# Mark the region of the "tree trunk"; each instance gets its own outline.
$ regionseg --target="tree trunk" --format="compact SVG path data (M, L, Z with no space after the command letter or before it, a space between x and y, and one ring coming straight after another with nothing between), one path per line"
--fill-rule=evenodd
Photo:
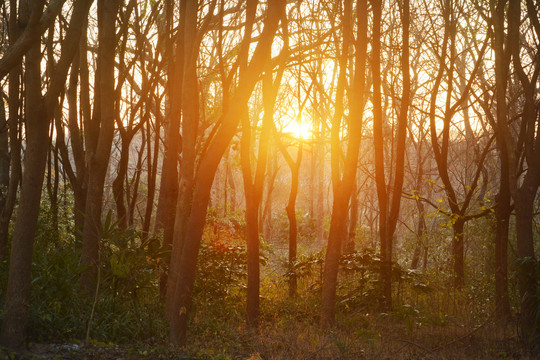
M116 206L117 212L118 225L120 228L125 230L127 227L127 209L125 203L124 194L125 196L124 182L127 174L129 161L129 151L132 138L131 134L124 134L121 138L121 147L122 145L120 156L117 175L112 184L113 195Z
M425 245L422 239L426 225L425 224L425 211L423 203L418 196L415 201L417 206L418 212L417 237L417 241L411 264L411 269L417 269L420 259L421 251ZM424 127L424 122L421 122L420 127L420 132L417 144L417 171L415 191L417 192L416 196L422 193L423 178L424 172L423 164L424 160L422 152L424 140L425 132L423 131Z
M328 244L325 260L324 269L322 295L320 324L322 328L327 328L333 325L335 316L335 303L339 260L341 253L341 240L346 233L348 201L344 195L338 192L334 197Z
M3 320L0 335L0 341L3 346L10 347L19 347L24 340L28 321L33 243L37 225L43 181L47 157L49 122L43 116L43 103L41 99L41 76L40 65L41 61L40 44L36 43L28 52L25 59L25 82L26 146L20 203L17 213L17 219L14 230L11 251L8 282Z
M141 132L142 137L141 141L141 145L138 151L137 157L137 161L135 169L135 175L131 182L126 185L126 194L128 205L128 213L129 217L128 226L134 226L134 219L138 196L139 192L138 192L142 170L143 158L146 146L145 135L144 129Z
M0 343L7 347L19 347L24 340L28 318L33 244L39 212L42 187L47 158L48 132L51 117L57 104L57 98L62 89L66 79L69 66L75 53L76 46L81 34L81 22L87 16L91 1L80 0L75 2L65 39L62 43L62 52L54 73L51 78L45 99L41 97L41 74L40 70L41 56L41 46L39 42L30 49L25 58L26 104L25 110L26 118L26 136L25 169L22 180L22 188L20 196L20 203L13 235L8 282L2 326L0 332ZM36 2L34 10L42 9L43 3Z
M8 249L9 223L11 219L16 201L18 187L22 176L21 159L21 143L19 135L20 109L22 103L20 97L20 87L21 65L17 65L9 72L8 99L9 120L8 118L9 138L10 164L10 171L9 184L7 189L6 200L0 214L0 259L4 260L8 258ZM14 44L19 36L19 25L17 19L17 11L16 0L10 0L9 35L9 40L10 44Z
M263 97L264 109L255 174L252 177L251 164L251 144L252 128L248 114L248 107L244 108L242 119L241 156L242 176L243 174L246 205L246 219L247 227L246 231L247 245L247 270L248 274L247 295L247 322L250 327L258 327L260 308L259 302L260 284L260 250L259 235L261 218L260 213L267 167L269 140L274 119L274 105L283 72L283 67L281 67L274 82L272 72L265 72L263 82Z
M284 1L277 1L269 3L263 29L248 66L244 68L240 67L240 82L228 107L224 111L220 128L211 142L205 155L201 160L193 194L193 201L186 228L185 236L181 244L177 242L176 236L173 242L172 257L177 257L179 265L175 273L171 273L171 277L175 277L176 285L174 293L169 296L170 288L167 297L172 296L172 306L170 330L170 342L175 345L184 345L186 340L189 309L191 304L191 297L196 271L196 267L211 189L216 170L224 153L235 133L241 113L237 106L245 106L253 90L261 71L270 59L271 47L279 22L279 15L284 9ZM251 35L251 31L246 36L245 45L249 46ZM243 51L247 54L248 48L243 45Z
M158 202L156 213L155 232L163 230L163 246L170 249L172 245L177 206L178 190L178 156L181 149L180 124L181 119L182 89L184 65L184 52L183 43L185 28L185 11L181 11L179 28L177 36L178 40L175 44L171 35L168 39L165 51L165 58L167 62L167 105L168 111L166 116L165 137L165 149L162 163ZM165 4L167 31L172 33L173 13L173 0L167 0ZM164 300L167 290L168 274L165 270L160 276L160 295ZM173 56L173 48L176 52L176 56ZM185 0L181 6L184 10ZM159 137L159 131L154 136Z
M159 147L159 136L155 134L154 139L154 152L152 158L148 157L148 182L147 199L144 218L143 223L143 233L148 236L150 229L152 214L154 207L154 202L156 185L157 167L158 163ZM159 134L160 126L159 119L156 119L155 128L155 132ZM150 140L150 133L148 130L148 137ZM150 150L150 143L147 145ZM148 123L148 129L150 128L150 124ZM149 119L144 120L148 122Z
M392 302L392 277L393 243L396 226L399 215L404 177L404 158L406 150L405 144L407 133L408 111L410 95L409 42L409 0L399 3L401 9L402 25L402 42L401 67L403 75L403 83L402 98L398 113L397 133L395 137L397 142L395 164L393 159L390 160L390 171L388 184L392 183L392 170L395 170L392 187L387 186L385 170L385 156L384 145L385 141L384 126L384 120L385 112L382 107L381 90L382 81L380 56L381 22L382 0L373 3L374 18L372 67L373 71L373 101L374 105L373 116L374 145L375 157L375 176L379 206L379 233L381 241L381 255L382 259L380 273L382 284L382 296L380 300L382 310L391 310ZM394 136L392 132L392 138L386 141L394 142Z
M511 196L509 187L508 164L501 156L501 173L497 206L495 210L496 214L495 251L495 294L496 316L498 322L504 324L509 320L511 313L508 292L508 247L509 223L511 212Z
M183 49L180 53L183 57L179 62L183 64L181 99L182 107L181 135L182 143L181 150L182 154L180 166L179 181L172 241L177 243L180 252L183 246L187 223L189 219L192 203L195 171L196 145L199 123L199 89L197 75L197 64L199 44L196 40L197 36L197 21L198 1L187 1L182 3L184 16ZM178 262L180 254L172 252L169 271L173 274L177 273ZM167 291L174 295L177 278L168 276ZM167 296L166 303L166 313L168 317L172 316L173 296Z
M458 217L455 221L452 227L453 229L453 239L452 243L453 251L454 283L455 288L460 289L463 287L464 283L464 238L465 240L464 231L465 220L461 217Z
M66 95L69 107L68 122L72 154L75 165L76 172L74 173L71 168L68 151L64 141L61 118L57 123L57 141L60 140L60 152L63 162L63 169L68 170L68 176L73 189L74 201L74 226L75 237L78 241L82 241L82 234L84 223L84 214L86 198L86 168L84 144L79 123L77 93L78 77L84 72L79 69L85 64L86 54L81 52L85 50L86 36L81 36L81 44L74 60L69 79L69 85L66 91ZM89 89L83 86L84 81L81 78L80 98L82 104L82 99L89 96L82 94ZM86 114L85 105L81 104L82 119L86 120Z
M95 153L90 156L84 226L82 243L81 264L88 269L81 274L81 287L87 294L91 294L94 289L95 274L99 265L99 253L101 224L102 204L105 179L107 172L114 132L115 104L115 81L114 70L116 39L116 31L115 24L119 0L98 0L98 32L99 42L98 57L99 69L97 73L99 77L99 106L100 128Z
M356 180L352 191L350 203L349 218L349 225L347 237L347 241L344 247L343 252L346 254L350 254L356 251L356 246L355 242L356 238L356 229L358 222L358 210L359 204L357 182Z
M9 142L8 143L9 135L9 129L4 106L4 100L0 105L0 209L4 209L8 200L9 193L10 173L9 175L10 167ZM0 254L0 260L6 260L8 251L7 246L7 225L4 231L0 231ZM3 96L3 91L0 91L0 96ZM5 235L1 233L5 231Z
M495 129L500 161L500 174L499 191L496 210L495 261L495 288L496 318L499 323L504 324L509 320L511 313L508 291L508 260L507 256L508 248L509 226L511 213L510 166L508 151L514 151L509 148L510 144L505 141L505 132L507 131L508 113L507 101L506 97L508 80L508 72L510 60L508 47L505 47L505 15L506 1L491 2L491 8L493 16L495 64L496 94L496 122Z
M4 316L0 333L0 343L7 347L19 347L24 341L30 306L30 284L32 265L32 253L40 205L41 193L47 160L48 138L49 123L42 113L43 107L41 96L41 59L40 42L30 48L25 58L25 89L26 145L26 150L24 160L24 170L20 203L17 213L17 220L13 234L9 267L8 285L4 310ZM23 5L20 9L22 21L26 21L30 9ZM35 1L33 11L39 11L40 5Z
M367 1L363 0L359 2L357 11L358 21L357 39L355 43L355 69L349 101L350 105L348 128L349 138L342 176L340 169L340 155L342 151L340 137L342 119L344 112L343 103L346 80L348 50L352 40L352 1L345 1L343 7L343 42L340 56L338 86L336 93L336 109L332 119L331 136L331 149L332 183L334 198L328 243L324 266L320 323L321 328L326 328L333 325L335 317L335 303L337 280L342 239L347 236L347 218L350 196L356 180L356 176L360 143L361 139L364 101L363 94L365 83L365 69L367 45Z
M262 221L263 221L263 230L264 238L266 242L271 242L273 235L273 196L272 196L275 184L275 180L278 172L277 163L277 152L273 151L271 157L272 161L269 165L268 170L270 174L265 197L265 202Z
M254 203L254 198L255 194L246 194L246 230L247 252L247 292L246 313L247 323L249 327L257 327L258 325L260 309L259 306L260 280L260 266L259 264L260 250L258 226L258 204Z
M297 160L291 170L291 186L288 204L287 203L286 210L289 223L289 297L295 297L297 292L297 277L295 269L295 265L297 260L297 232L296 205L296 200L298 192L299 178L299 169L302 157L302 146L301 144L298 151Z
M534 251L533 222L534 201L538 187L537 185L532 185L531 177L534 175L528 172L525 178L522 186L518 191L515 201L516 219L517 247L517 253L519 257L518 275L520 299L521 299L520 323L521 331L527 342L535 343L539 340L538 307L536 265L537 265Z
M425 227L425 220L424 207L423 203L418 199L416 202L419 214L418 216L417 233L417 241L415 249L411 263L411 269L417 269L419 264L420 258L421 253L425 245L422 238L424 233Z

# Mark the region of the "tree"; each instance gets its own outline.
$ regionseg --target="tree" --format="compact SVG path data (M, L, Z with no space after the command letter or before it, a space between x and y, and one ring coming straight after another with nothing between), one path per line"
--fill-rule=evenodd
M456 68L457 54L458 16L455 4L451 1L445 1L442 5L442 13L444 21L444 32L442 45L435 49L436 56L439 60L437 73L431 89L429 115L431 144L439 175L448 201L449 211L436 206L443 214L447 215L453 230L452 249L454 276L454 287L462 288L465 281L464 245L465 237L465 224L470 220L484 216L490 211L486 209L470 214L471 203L481 176L484 162L490 150L493 139L491 136L482 142L476 141L484 148L475 152L476 156L472 163L476 168L465 182L458 183L451 178L450 145L457 142L450 139L451 129L454 125L453 121L458 111L464 108L483 59L488 43L488 37L484 41L482 47L474 60L472 69L468 70L468 77L459 94L455 96ZM439 133L437 122L439 101L442 82L446 86L444 106L441 110L442 128ZM459 199L462 192L464 199Z
M354 186L356 176L359 150L362 132L363 107L365 102L364 95L367 42L367 0L360 0L357 5L356 13L357 19L357 30L356 41L352 42L352 0L346 0L343 4L343 18L342 23L343 41L339 63L339 76L336 94L336 108L332 119L331 138L331 145L332 183L334 198L328 243L326 253L323 278L320 326L324 328L332 325L334 321L336 291L341 242L347 233L347 215L351 193ZM350 105L347 130L349 139L343 169L340 169L341 146L340 141L341 124L344 111L343 100L346 82L346 76L348 57L348 49L352 43L355 49L354 64L355 69L350 94Z
M16 202L17 192L22 174L21 161L21 143L19 135L20 123L20 109L21 105L20 96L20 89L21 63L11 69L9 73L8 100L8 106L9 116L7 120L7 128L9 132L9 167L2 171L9 171L9 181L6 189L3 189L2 198L3 202L0 215L0 259L8 259L8 241L9 223L11 219ZM16 1L10 0L9 27L9 39L10 45L14 45L18 39L19 31ZM4 155L8 150L4 141L3 147ZM4 186L6 180L4 179Z
M56 106L58 106L57 100L65 82L69 67L76 51L83 24L91 4L90 0L79 0L75 2L67 33L63 43L61 56L56 66L46 95L42 98L41 91L41 58L40 43L35 43L25 57L26 137L26 148L20 198L20 204L17 211L17 221L14 228L11 253L7 292L2 325L0 332L0 341L4 346L17 347L21 345L24 340L28 318L33 244L37 223L42 187L47 156L49 125ZM29 8L20 10L21 19L28 19ZM41 6L39 1L34 1L32 11L36 11Z
M504 88L504 66L510 54L514 73L520 88L518 114L519 124L512 126L503 112L504 108L500 108L501 116L497 116L497 124L501 140L501 145L508 149L505 154L501 152L502 156L506 155L510 167L509 174L510 193L513 198L516 216L517 253L519 257L518 275L521 304L520 326L524 340L537 344L540 338L540 327L537 314L538 308L537 285L538 280L534 248L533 223L533 215L534 203L540 183L540 146L538 91L536 90L540 81L540 64L537 60L529 63L527 59L537 58L539 53L538 37L540 33L540 23L538 15L538 5L526 0L527 28L520 30L521 16L521 1L511 0L508 4L507 25L507 53L498 53L498 85ZM524 45L522 39L526 38L522 31L536 34L536 43ZM503 29L497 29L497 36L501 37ZM502 93L497 98L503 100Z
M264 109L255 174L252 174L251 147L253 130L247 107L242 114L242 132L240 152L241 158L241 165L244 183L244 191L246 203L246 225L247 259L248 280L247 287L247 325L254 327L258 326L259 316L260 260L260 253L259 232L260 226L259 209L261 205L267 166L268 150L273 121L274 105L277 93L283 72L282 66L274 81L272 69L267 69L263 77L263 105Z
M165 148L161 167L162 173L159 190L158 205L156 212L156 232L163 229L163 243L170 248L172 244L176 210L176 202L178 195L178 154L181 148L180 125L181 115L184 51L182 46L183 42L185 25L184 17L186 12L181 10L181 19L175 43L172 33L173 5L172 0L165 0L165 13L166 19L164 39L164 58L166 62L167 79L166 88L166 101L167 111L164 119L165 137ZM160 293L163 299L166 294L167 274L163 273L160 279ZM174 47L178 56L172 57Z
M115 65L116 32L115 28L116 18L120 4L119 0L106 1L98 0L98 35L99 39L98 58L98 67L96 71L96 83L99 89L95 96L96 101L93 118L96 139L95 148L87 149L89 161L88 168L88 185L86 198L85 217L82 241L81 264L89 268L81 275L81 285L83 290L91 294L95 284L95 277L100 260L99 257L102 205L105 179L107 172L114 133L116 96L115 95L115 77L114 73Z
M297 257L297 242L298 232L296 214L296 203L298 192L300 167L303 154L303 144L300 140L297 152L296 160L294 160L281 139L280 139L277 131L274 127L275 140L281 153L290 169L291 173L291 186L288 201L285 209L289 224L289 237L288 241L289 247L288 266L289 288L289 296L292 297L296 296L297 290L297 276L295 268Z
M235 132L245 104L247 103L260 74L271 57L271 49L274 37L277 30L280 17L284 10L284 2L280 0L274 0L269 2L265 17L264 26L257 45L249 62L247 57L249 46L251 42L251 27L247 25L247 30L240 51L238 83L237 87L232 91L233 95L221 115L219 128L210 142L204 155L200 161L197 173L195 177L192 201L184 237L175 231L172 247L170 281L176 281L176 286L167 288L167 295L171 310L170 340L173 345L185 345L187 330L187 323L193 285L195 277L197 260L213 180L219 163ZM257 1L250 1L250 7L257 5ZM179 204L180 208L186 204Z
M380 48L381 37L380 33L381 23L382 1L373 1L374 19L372 45L373 49L371 62L373 77L373 120L375 159L375 174L378 200L379 204L379 233L381 245L381 278L383 285L381 304L383 309L390 309L392 302L392 263L393 239L399 215L403 187L406 143L410 97L409 50L409 28L410 20L409 0L404 0L400 5L402 29L401 60L402 82L402 94L398 113L395 156L392 154L391 159L395 159L395 165L390 161L391 170L395 167L392 190L390 192L384 165L388 165L388 161L385 162L384 150L385 138L383 130L383 114L381 94L381 86L382 78L380 68L380 61L381 57ZM394 143L393 135L390 143Z

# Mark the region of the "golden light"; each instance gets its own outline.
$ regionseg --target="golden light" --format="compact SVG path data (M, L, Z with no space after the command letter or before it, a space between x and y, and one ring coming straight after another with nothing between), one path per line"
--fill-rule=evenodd
M311 138L312 137L312 133L311 124L306 122L292 121L284 127L284 132L287 133L291 134L294 138L306 140Z

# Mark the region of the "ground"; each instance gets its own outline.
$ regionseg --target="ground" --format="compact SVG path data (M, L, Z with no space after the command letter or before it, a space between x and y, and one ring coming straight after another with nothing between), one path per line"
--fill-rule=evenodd
M235 339L230 339L220 348L216 347L219 342L209 344L217 348L206 347L200 339L192 339L185 349L173 350L164 345L135 344L131 345L117 345L92 341L86 345L77 343L67 344L50 344L40 343L28 344L25 349L18 352L2 351L3 359L103 359L170 359L185 360L198 359L221 360L310 360L358 359L397 360L502 359L538 359L532 353L528 352L515 335L511 325L504 328L497 327L489 321L473 329L456 326L414 328L414 329L381 320L377 325L366 328L337 328L326 332L292 326L262 326L257 332L239 328Z

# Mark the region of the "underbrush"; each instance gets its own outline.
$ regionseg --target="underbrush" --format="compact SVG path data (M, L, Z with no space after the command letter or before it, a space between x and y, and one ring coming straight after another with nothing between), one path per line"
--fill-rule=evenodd
M435 273L411 271L394 264L393 311L379 311L378 275L380 260L374 252L366 250L341 256L336 305L336 327L323 330L319 328L320 297L324 250L301 253L292 270L286 262L286 253L273 245L264 243L262 249L261 307L260 326L257 330L247 328L245 322L246 274L246 256L241 218L233 221L210 222L205 231L205 240L200 253L189 332L189 343L182 353L194 358L209 359L443 359L501 359L526 358L517 340L515 321L511 321L504 326L494 326L492 297L487 279L474 283L459 291L447 289L447 282ZM132 229L120 230L108 215L102 230L103 239L100 250L101 264L96 294L82 296L79 287L79 276L84 269L79 265L80 245L68 220L53 230L45 214L40 219L34 252L29 338L30 343L80 343L86 340L95 346L111 349L118 344L130 349L128 357L170 358L179 355L167 347L168 326L164 318L164 305L160 295L159 280L163 273L168 254L158 237L148 237ZM291 276L297 276L298 290L296 297L289 297L288 284ZM5 262L0 265L2 288L6 286L7 266Z

